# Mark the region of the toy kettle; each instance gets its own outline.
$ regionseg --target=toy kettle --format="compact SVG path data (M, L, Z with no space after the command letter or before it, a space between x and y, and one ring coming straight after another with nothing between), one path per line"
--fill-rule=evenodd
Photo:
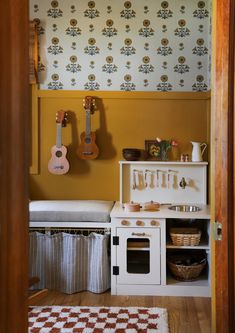
M203 161L203 158L202 157L205 150L207 146L207 144L205 143L195 142L191 142L193 147L192 148L192 161L195 162L199 162Z

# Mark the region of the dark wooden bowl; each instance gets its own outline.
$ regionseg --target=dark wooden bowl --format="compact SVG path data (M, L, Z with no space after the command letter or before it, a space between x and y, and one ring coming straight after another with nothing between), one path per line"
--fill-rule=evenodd
M135 161L139 160L141 155L141 151L140 149L132 148L124 148L122 151L123 156L125 160L131 161Z

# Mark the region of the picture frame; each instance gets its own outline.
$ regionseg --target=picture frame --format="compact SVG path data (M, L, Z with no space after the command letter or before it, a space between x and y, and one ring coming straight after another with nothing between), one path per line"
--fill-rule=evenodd
M147 153L148 154L147 159L150 160L161 160L161 147L159 142L155 140L145 140L145 150Z

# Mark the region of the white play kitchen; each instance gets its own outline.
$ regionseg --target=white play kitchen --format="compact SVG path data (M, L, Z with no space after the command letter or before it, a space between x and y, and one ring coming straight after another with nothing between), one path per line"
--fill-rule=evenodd
M155 295L178 296L210 296L210 214L207 202L207 162L130 161L120 161L120 201L116 203L111 213L111 293L115 295Z

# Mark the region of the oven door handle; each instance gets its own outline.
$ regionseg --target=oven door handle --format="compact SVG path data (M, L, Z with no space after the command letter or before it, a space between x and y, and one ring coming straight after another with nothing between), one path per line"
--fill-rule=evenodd
M144 233L138 233L132 232L132 236L148 236L149 237L149 235L147 235L147 234L143 232Z

